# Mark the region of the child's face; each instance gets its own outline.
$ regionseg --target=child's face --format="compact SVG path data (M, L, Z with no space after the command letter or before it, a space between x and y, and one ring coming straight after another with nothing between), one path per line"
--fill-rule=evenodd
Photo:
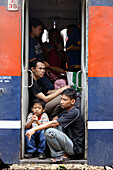
M41 104L35 103L32 108L32 110L33 114L39 117L44 111L44 110Z
M61 100L60 105L61 103L61 108L68 110L67 111L71 109L74 105L75 101L75 99L70 99L69 97L65 95L61 95Z

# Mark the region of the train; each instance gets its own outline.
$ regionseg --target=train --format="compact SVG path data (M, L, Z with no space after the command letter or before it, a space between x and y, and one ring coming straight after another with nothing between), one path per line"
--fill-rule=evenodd
M29 99L28 91L29 87L28 82L28 77L29 67L28 63L29 49L29 21L30 17L40 18L46 26L46 33L55 23L61 32L66 29L67 25L74 24L81 25L81 69L77 75L78 76L81 72L81 87L77 86L80 90L81 94L81 112L84 118L85 126L85 143L84 160L86 160L88 165L107 166L105 165L113 166L113 45L113 0L60 0L0 0L0 159L2 159L4 163L8 164L19 163L24 160L25 146L24 136L25 128L26 116L28 113L28 97Z

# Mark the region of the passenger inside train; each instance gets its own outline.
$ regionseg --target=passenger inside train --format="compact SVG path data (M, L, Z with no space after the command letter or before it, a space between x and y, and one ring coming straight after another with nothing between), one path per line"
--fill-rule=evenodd
M39 159L45 159L46 157L45 152L46 154L46 141L44 133L44 130L39 130L41 131L37 131L34 135L33 134L31 140L29 140L25 135L26 149L26 154L23 156L28 159L28 158L32 158L36 156L38 156ZM32 110L31 114L30 112L27 118L27 122L25 126L25 133L30 129L34 127L38 126L45 123L49 121L48 115L45 112L45 102L41 99L37 99L33 100L31 108Z
M42 21L37 18L31 18L30 20L29 29L30 33L29 44L29 68L30 66L30 62L31 62L35 59L37 59L44 60L44 56L43 49L41 43L42 45L42 40L41 40L44 28L44 25ZM45 74L44 77L42 79L43 82L47 84L48 91L49 90L53 89L53 86L49 79L48 79ZM44 61L46 68L49 67L49 64L45 61Z
M33 136L36 132L40 132L40 130L46 129L45 131L45 135L50 151L52 159L51 158L51 163L62 163L66 160L73 156L78 157L83 156L84 150L84 123L81 114L77 108L76 109L75 103L77 95L77 91L71 88L66 88L61 94L61 99L60 104L63 111L52 120L42 125L40 125L31 129L26 132L26 136L28 137L31 142L32 138L32 134ZM59 131L58 127L61 126Z
M43 10L44 8L42 3L42 5L37 12L34 9L34 14L32 13L33 11L34 6L31 6L34 4L30 4L30 16L31 14L33 20L33 18L40 18L37 23L39 24L35 26L31 24L31 18L30 21L30 43L29 41L30 49L31 51L31 39L34 39L36 43L34 47L32 45L32 50L34 54L35 52L35 57L29 61L29 67L33 73L33 83L32 87L29 88L29 107L31 109L31 104L33 100L39 98L45 101L46 103L45 110L51 122L55 116L57 116L62 112L63 108L61 108L60 97L62 92L66 89L72 89L67 85L62 87L56 90L54 85L56 80L61 80L62 76L64 76L66 84L70 84L67 80L67 76L66 72L69 71L76 71L80 70L81 63L80 62L80 57L81 59L80 53L81 49L80 38L80 29L78 30L75 25L77 22L77 20L72 18L69 19L67 14L67 18L63 16L60 18L52 16L49 18L50 13L47 14L47 17L45 17L43 11L45 10L41 11L41 7ZM81 107L80 100L80 93L79 96L76 100L74 104L74 107L80 111L81 110L80 105ZM49 86L44 79L44 77L45 77L50 80L53 87L48 88ZM50 76L52 77L49 77L48 73L48 69L50 73L54 74ZM53 162L57 162L56 158L51 160ZM61 33L64 28L65 32L65 34L63 31L63 36ZM62 157L57 159L61 159L60 161L62 162ZM78 56L76 60L75 54ZM79 158L79 154L77 154L77 158ZM74 154L74 159L76 159L75 156ZM72 61L73 57L75 59ZM82 154L82 159L83 157L83 152ZM46 36L45 33L45 29L46 31ZM33 32L34 38L32 35ZM77 47L77 51L76 53L76 49ZM32 58L30 53L30 57ZM30 113L30 109L29 110L29 114ZM64 17L64 20L62 20L63 18ZM37 14L40 13L40 15ZM53 78L53 80L50 79ZM30 78L31 80L31 75ZM76 102L76 107L75 105ZM84 151L84 146L83 149Z
M67 31L68 39L66 43L66 51L68 55L68 67L70 71L74 71L76 72L80 70L81 68L81 36L80 29L77 25L73 24L67 26Z
M64 50L64 45L63 38L60 33L58 29L56 28L51 28L49 31L49 42L44 42L45 51L46 61L49 61L47 62L51 65L49 66L54 66L59 67L65 70L66 68L65 69L66 61L66 54Z
M33 99L38 98L42 99L46 102L46 106L45 108L46 112L48 115L50 119L57 114L61 110L60 105L60 95L63 91L64 90L70 87L70 86L67 85L63 87L58 89L48 90L48 86L46 82L41 79L44 77L45 71L45 63L41 60L36 59L31 62L30 61L30 66L31 70L33 73L33 84L29 89L29 106L32 103Z

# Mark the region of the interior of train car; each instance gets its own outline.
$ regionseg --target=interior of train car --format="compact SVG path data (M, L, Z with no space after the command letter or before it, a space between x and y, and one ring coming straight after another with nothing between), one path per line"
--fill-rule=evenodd
M81 37L81 69L79 70L81 73L81 85L80 89L81 95L81 112L83 116L85 124L86 124L87 119L86 112L86 104L87 106L86 99L87 98L86 93L87 90L86 85L87 61L87 53L86 49L87 43L87 19L86 21L87 11L86 7L87 1L85 0L30 0L28 1L24 0L22 6L22 58L22 138L21 143L22 147L21 154L21 158L24 158L25 149L24 134L24 127L26 120L26 116L28 113L28 88L26 88L28 85L28 80L29 64L29 58L28 60L29 52L29 24L30 18L38 18L43 22L45 26L44 33L42 37L42 42L48 42L48 31L52 28L56 28L59 30L63 37L64 45L64 51L66 51L67 31L67 26L72 24L76 24L78 28L79 26ZM86 143L85 146L84 159L86 159ZM87 139L87 134L85 138ZM67 70L65 71L68 71L68 67Z

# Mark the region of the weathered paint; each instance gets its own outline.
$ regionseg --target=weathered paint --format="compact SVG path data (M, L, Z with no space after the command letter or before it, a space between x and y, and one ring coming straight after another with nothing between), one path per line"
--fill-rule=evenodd
M104 125L104 121L105 122L113 121L113 54L113 1L97 0L90 0L89 3L89 29L88 38L89 36L88 45L89 49L88 50L88 122L93 122L99 121L103 121L103 127L106 123ZM109 129L107 129L107 127L101 129L98 127L94 126L94 129L88 129L88 154L87 161L88 159L88 164L93 165L113 165L113 128Z
M20 122L19 122L17 126L14 125L15 121L18 122L16 121L21 121L21 77L19 76L0 76L0 89L4 90L2 91L4 92L0 93L0 121L5 122L3 123L8 125L4 128L3 125L0 127L0 158L6 163L15 163L19 162L20 158L20 137L21 131ZM11 126L10 122L11 120L12 124Z
M92 6L113 6L113 0L108 0L110 1L106 0L89 0L89 5Z
M7 10L7 6L0 6L0 75L6 75L17 76L21 76L21 15L20 11L9 11Z
M113 77L113 37L113 7L108 7L92 6L94 7L89 7L89 48L88 67L88 77Z
M20 115L21 109L21 77L17 76L10 76L11 79L8 79L8 76L0 76L0 88L4 89L3 90L2 94L1 92L0 95L0 120L20 120L21 118L21 113Z
M113 128L112 130L108 129L100 130L96 130L92 129L94 130L88 130L88 146L91 146L88 149L88 164L99 165L111 165L112 167L113 163Z
M21 130L19 129L0 129L0 158L6 163L11 164L15 163L19 163L20 157L20 140Z
M89 77L88 80L88 85L89 83L88 90L88 120L91 121L113 121L113 78L101 78L97 77L93 78Z
M10 164L14 163L18 163L20 160L20 147L21 127L21 123L20 125L21 117L21 9L19 4L19 10L17 11L8 11L7 9L8 1L6 0L1 0L0 3L0 119L1 123L0 130L0 158L6 163ZM6 124L7 124L5 128L3 125L3 121L5 125ZM17 123L17 126L15 126L15 123Z

